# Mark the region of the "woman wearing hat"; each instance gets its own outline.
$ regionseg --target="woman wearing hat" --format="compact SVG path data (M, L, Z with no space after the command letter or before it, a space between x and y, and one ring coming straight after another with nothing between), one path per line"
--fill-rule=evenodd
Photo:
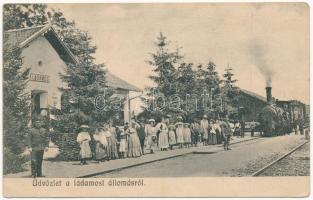
M80 155L79 153L80 159L80 163L81 165L85 165L87 164L86 160L92 157L92 154L91 149L89 143L91 140L90 134L88 132L89 128L87 125L84 125L80 126L80 131L77 137L77 142L79 143L80 147Z
M178 145L179 143L179 148L182 148L184 143L184 127L182 122L177 122L176 125L177 129L176 127L177 143Z
M194 119L194 121L191 125L192 139L192 146L193 144L196 148L199 141L200 143L201 141L201 129L198 119Z
M131 128L129 130L128 150L128 157L140 157L142 155L142 151L140 142L136 129L136 123L131 123Z
M105 133L103 130L103 127L98 127L96 131L93 137L94 137L95 143L96 141L95 156L96 160L99 161L103 162L107 157L107 148L108 144Z
M111 135L112 142L111 151L111 159L118 159L118 155L117 140L116 128L113 125L113 121L110 121L109 125L108 123L108 131L110 131Z
M147 150L150 150L150 154L151 152L152 154L157 146L157 141L156 130L154 126L155 125L155 121L154 119L150 119L149 121L148 119L148 123L145 127L145 131L147 144L146 143Z
M176 145L176 140L175 127L174 125L170 125L169 128L169 145L171 150L173 150L173 146Z
M167 124L167 122L165 118L162 118L162 122L159 123L156 127L157 132L159 132L158 142L159 148L162 150L160 151L167 150L169 146L168 141L168 130L166 122Z
M109 132L109 127L106 123L103 128L103 130L107 140L107 156L106 158L108 162L112 157L112 135L110 131Z
M184 129L183 133L184 143L187 148L189 148L191 143L191 131L189 127L189 123L184 123Z
M208 137L209 127L209 123L207 117L207 115L204 115L203 118L200 123L201 128L202 136L203 145L207 145L208 143Z
M217 143L216 132L214 125L214 120L210 120L209 127L209 131L208 144L213 145L215 145Z
M125 127L124 126L122 133L121 131L120 139L120 143L119 150L121 157L122 158L126 158L127 156L127 148L128 144L127 142L127 138L129 134L129 128Z

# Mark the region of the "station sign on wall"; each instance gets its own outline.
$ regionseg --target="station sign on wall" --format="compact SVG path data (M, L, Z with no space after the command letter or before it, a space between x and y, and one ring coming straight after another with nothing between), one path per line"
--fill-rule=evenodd
M47 75L37 74L31 73L30 76L30 81L42 82L49 83L49 76Z

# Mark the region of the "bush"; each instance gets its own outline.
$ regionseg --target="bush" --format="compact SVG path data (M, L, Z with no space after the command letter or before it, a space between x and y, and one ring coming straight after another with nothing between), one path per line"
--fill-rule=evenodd
M25 157L14 154L10 149L4 147L3 162L3 174L15 173L23 171L23 167L22 166L27 160Z
M79 153L80 149L78 144L76 141L77 134L75 133L53 133L51 136L52 140L59 148L60 154L58 155L58 159L65 161L76 160L78 160L79 156Z

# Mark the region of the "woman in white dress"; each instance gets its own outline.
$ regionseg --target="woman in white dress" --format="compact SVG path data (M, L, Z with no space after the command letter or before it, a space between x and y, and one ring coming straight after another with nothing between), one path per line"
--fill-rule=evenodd
M99 127L96 131L93 137L96 143L95 154L95 160L103 162L107 157L107 147L108 143L106 137L106 136L103 130L103 127Z
M202 137L203 145L207 145L208 143L208 139L209 123L206 115L204 115L203 118L200 123L201 130L202 134L201 133Z
M173 146L176 145L176 140L175 127L174 125L170 125L169 128L169 145L171 150L173 150Z
M184 143L184 127L182 122L180 122L176 123L176 125L177 129L176 127L177 144L179 144L179 148L182 148Z
M162 124L160 128L159 142L159 146L161 150L162 151L167 150L169 146L168 137L168 132L166 128L165 130Z
M92 154L91 149L89 143L91 140L90 134L88 132L89 128L87 125L84 125L80 126L80 131L77 137L77 141L80 146L80 151L79 155L80 159L80 163L81 165L85 165L87 164L86 160L91 158L92 156Z
M135 123L132 123L131 126L132 126L129 130L128 148L128 157L140 157L142 155L142 151L140 142L136 129Z
M127 146L128 146L127 142L127 138L129 134L129 129L127 128L123 128L125 129L121 132L120 139L120 143L119 150L122 157L122 158L126 158L127 154Z
M191 131L189 127L189 123L185 123L184 126L184 130L183 135L184 139L184 143L187 148L189 148L191 143Z
M154 119L150 119L148 122L148 123L145 127L146 149L150 151L150 153L154 153L155 148L156 150L157 145L157 141L156 130L154 126L155 122L155 120Z
M161 151L167 150L169 146L168 137L168 130L167 126L165 122L165 120L163 117L162 122L161 122L156 126L156 130L160 133L159 134L158 144Z

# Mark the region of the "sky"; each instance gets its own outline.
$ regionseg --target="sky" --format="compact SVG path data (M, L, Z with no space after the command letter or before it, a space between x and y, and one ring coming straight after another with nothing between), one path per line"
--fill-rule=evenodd
M155 51L155 41L161 31L171 42L171 48L182 47L181 51L186 62L191 62L196 65L200 63L206 65L211 59L216 65L217 70L221 75L228 65L232 68L239 87L256 93L265 96L265 86L271 83L273 96L278 99L283 100L296 99L308 104L309 100L309 6L304 3L259 3L247 4L221 3L200 4L50 4L49 7L62 10L67 19L74 20L78 28L89 32L98 48L95 57L97 63L105 63L108 70L141 89L154 84L148 77L152 72L152 68L146 61L150 59L150 53Z

